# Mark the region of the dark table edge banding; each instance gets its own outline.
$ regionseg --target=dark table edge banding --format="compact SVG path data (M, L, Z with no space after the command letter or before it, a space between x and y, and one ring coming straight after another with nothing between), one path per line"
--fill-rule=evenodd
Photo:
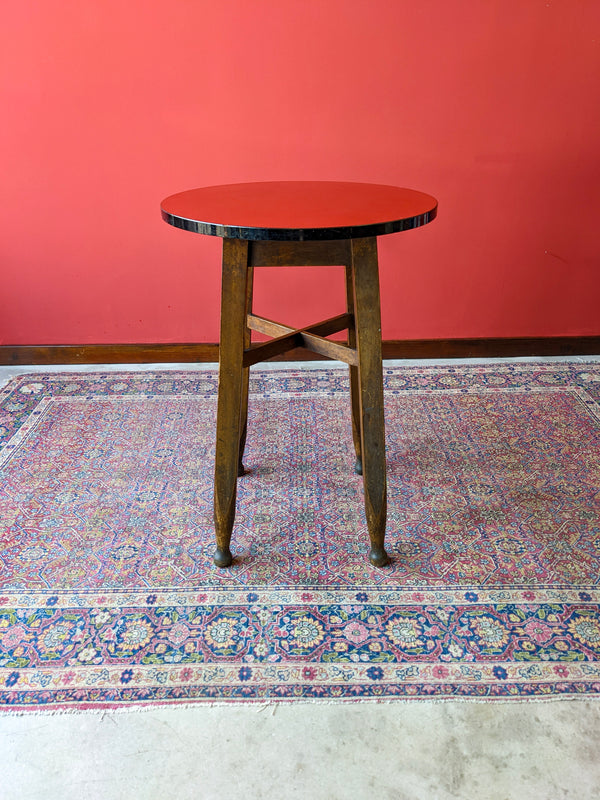
M276 241L326 241L367 238L381 236L413 229L423 226L434 220L437 215L437 203L432 209L422 214L402 219L365 225L345 227L301 228L268 228L232 226L194 220L178 216L161 209L161 213L163 220L174 227L191 232L215 237L257 241L261 240Z

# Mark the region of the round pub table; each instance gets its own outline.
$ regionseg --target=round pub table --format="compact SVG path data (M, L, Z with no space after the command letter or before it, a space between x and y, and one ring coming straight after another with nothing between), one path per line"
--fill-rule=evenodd
M353 439L356 456L355 471L363 476L366 519L370 540L369 561L376 567L385 566L389 560L384 544L387 508L380 303L377 251L377 237L419 227L435 219L438 204L434 197L417 191L385 185L344 182L258 182L196 188L167 197L160 206L165 222L188 231L223 238L221 316L214 500L216 542L215 565L226 568L232 564L230 545L235 516L237 477L244 475L243 458L246 439L250 366L300 346L349 365ZM299 330L252 313L253 271L255 267L305 266L345 266L347 312ZM273 337L267 342L251 343L252 330ZM347 329L347 344L325 338Z

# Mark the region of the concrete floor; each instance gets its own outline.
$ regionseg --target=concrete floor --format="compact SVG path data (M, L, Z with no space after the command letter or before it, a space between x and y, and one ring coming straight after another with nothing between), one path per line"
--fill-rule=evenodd
M240 800L363 800L448 800L457 798L489 800L556 800L564 798L587 800L600 797L600 703L571 701L495 704L427 701L414 703L341 705L317 704L246 707L181 708L137 713L0 718L0 798L20 800L153 800L157 798Z
M299 798L310 800L371 800L472 800L551 800L600 798L600 701L467 702L463 701L338 704L311 704L174 708L143 712L12 717L0 715L0 800L103 800L171 798L198 800L275 800ZM191 365L136 365L109 369L189 369ZM16 373L44 370L35 368L0 368L0 385ZM58 369L52 371L107 370L104 365Z

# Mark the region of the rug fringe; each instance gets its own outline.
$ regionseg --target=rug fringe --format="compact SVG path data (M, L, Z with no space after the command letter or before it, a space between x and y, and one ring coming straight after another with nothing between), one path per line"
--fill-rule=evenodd
M209 701L185 702L175 701L148 705L138 704L115 707L82 708L78 706L43 709L37 708L29 709L25 708L13 709L5 706L0 708L0 717L41 717L75 715L90 715L100 717L100 721L115 714L151 713L168 709L198 710L208 708L230 708L254 710L257 714L270 710L270 716L274 716L279 707L291 707L325 705L333 706L392 705L429 704L433 705L458 703L465 704L489 704L507 706L531 704L564 703L598 701L599 695L554 695L511 698L467 697L419 697L334 699L328 698L288 698L269 701Z

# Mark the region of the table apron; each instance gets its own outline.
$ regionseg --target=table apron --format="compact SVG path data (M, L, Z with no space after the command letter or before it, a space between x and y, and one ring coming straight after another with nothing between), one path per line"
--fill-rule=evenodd
M249 241L248 265L254 267L279 266L321 266L346 265L351 263L351 240L328 240L326 241L293 241L287 242L265 241Z

